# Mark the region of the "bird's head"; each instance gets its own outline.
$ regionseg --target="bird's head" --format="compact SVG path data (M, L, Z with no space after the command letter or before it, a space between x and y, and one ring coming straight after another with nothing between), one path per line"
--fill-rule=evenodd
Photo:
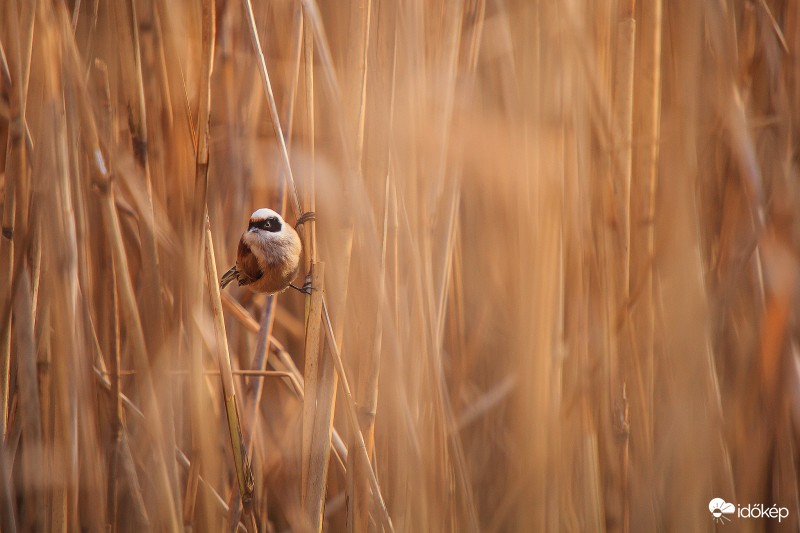
M248 232L252 232L264 237L268 238L272 236L276 236L284 231L285 222L277 212L267 208L261 208L252 213L249 221Z

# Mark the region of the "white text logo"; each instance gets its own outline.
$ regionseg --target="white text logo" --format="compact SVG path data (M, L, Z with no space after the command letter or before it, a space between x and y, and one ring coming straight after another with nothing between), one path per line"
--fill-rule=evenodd
M780 522L789 516L789 509L785 507L778 507L777 504L770 506L762 504L735 505L720 498L715 498L710 501L708 506L714 522L724 524L731 521L731 517L761 519L776 519Z

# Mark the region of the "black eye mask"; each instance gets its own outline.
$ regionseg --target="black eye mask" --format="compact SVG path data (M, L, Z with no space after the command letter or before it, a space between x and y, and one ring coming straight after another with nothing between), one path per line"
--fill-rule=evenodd
M280 232L282 228L282 225L280 221L277 217L269 217L263 220L254 221L250 221L248 228L249 231L255 228L260 229L271 232Z

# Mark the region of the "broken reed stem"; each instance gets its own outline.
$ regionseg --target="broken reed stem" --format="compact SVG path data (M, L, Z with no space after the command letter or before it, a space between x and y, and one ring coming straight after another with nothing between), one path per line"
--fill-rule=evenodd
M243 439L229 354L220 294L210 223L206 215L205 226L205 254L206 282L208 286L217 343L216 347L218 363L220 369L226 414L239 489L245 514L250 515L252 508L255 487L251 466L247 456L247 451Z

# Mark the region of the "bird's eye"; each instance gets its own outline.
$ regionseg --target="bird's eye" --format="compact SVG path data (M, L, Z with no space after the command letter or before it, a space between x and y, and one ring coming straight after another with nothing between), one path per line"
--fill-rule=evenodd
M250 222L248 229L252 230L257 229L266 231L276 233L281 231L282 227L280 220L276 217L270 217L263 220L253 221Z
M270 217L265 220L266 225L265 230L272 232L277 232L281 231L281 225L280 220L276 217Z

